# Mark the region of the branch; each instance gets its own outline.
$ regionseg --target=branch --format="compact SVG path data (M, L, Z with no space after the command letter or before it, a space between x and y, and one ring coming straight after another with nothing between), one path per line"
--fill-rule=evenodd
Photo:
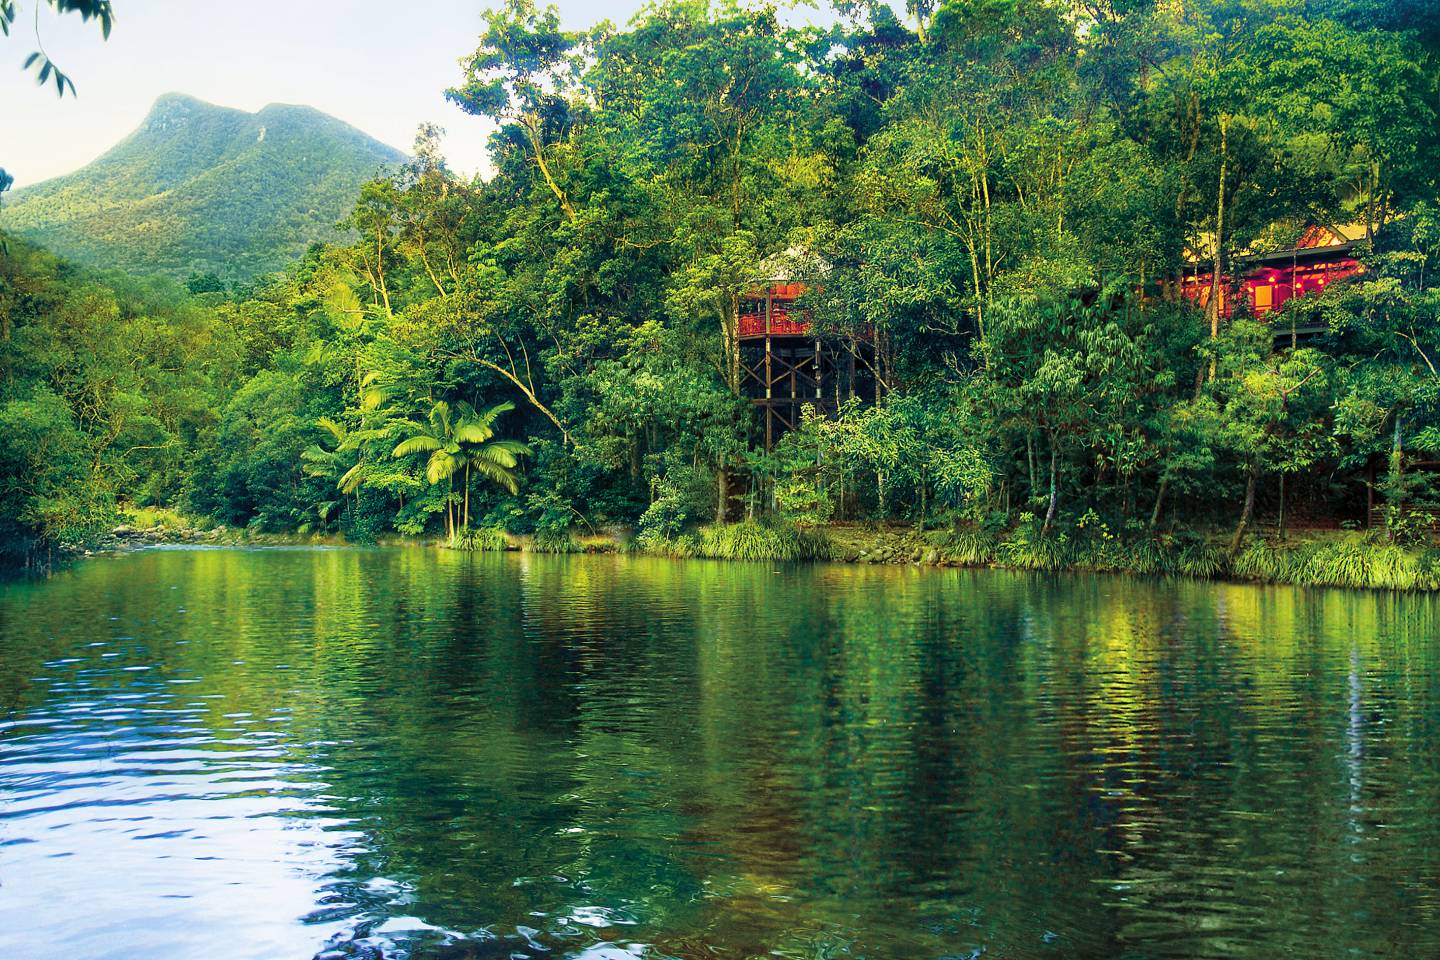
M513 370L509 370L479 355L472 348L467 355L451 352L451 355L474 362L503 376L521 391L533 407L543 414L561 432L563 443L574 447L575 443L569 432L550 408L541 402L535 392L520 379Z

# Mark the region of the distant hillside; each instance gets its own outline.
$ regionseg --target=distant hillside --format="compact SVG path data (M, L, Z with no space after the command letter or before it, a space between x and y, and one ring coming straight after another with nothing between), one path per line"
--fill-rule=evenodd
M337 238L335 223L351 211L360 184L404 160L404 154L311 107L273 104L253 114L209 104L182 94L161 96L137 131L81 170L12 193L0 213L0 226L69 258L99 268L183 276L211 271L225 278L244 278L282 268L314 241Z

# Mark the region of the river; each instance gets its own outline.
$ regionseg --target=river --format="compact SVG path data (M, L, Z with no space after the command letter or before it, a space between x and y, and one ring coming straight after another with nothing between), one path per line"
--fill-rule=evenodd
M271 960L323 958L901 958L1420 957L1440 955L1440 603L1432 599L1323 590L935 569L681 562L619 556L470 555L423 549L157 549L85 561L46 580L0 585L0 956L25 960Z

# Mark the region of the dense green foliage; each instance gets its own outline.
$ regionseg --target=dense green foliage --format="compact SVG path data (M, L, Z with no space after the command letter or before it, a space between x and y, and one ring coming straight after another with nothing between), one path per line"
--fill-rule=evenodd
M196 452L214 442L217 413L241 373L241 347L231 327L212 309L161 283L98 282L20 241L11 241L0 259L0 504L0 561L22 562L35 546L84 540L89 533L114 524L117 499L138 503L176 503L195 475Z
M299 257L311 242L340 239L334 225L344 217L362 183L404 160L401 154L335 119L310 108L275 104L251 114L172 94L159 99L140 128L97 160L76 172L15 191L0 219L6 229L80 263L140 275L159 273L182 279L194 274L241 280L281 269Z
M200 279L193 307L225 333L223 363L193 352L188 363L223 384L179 463L140 495L249 528L465 534L471 523L560 544L608 525L633 525L642 543L716 556L749 555L779 537L784 555L824 553L793 526L851 519L951 526L975 554L1021 566L1058 567L1100 532L1139 569L1159 569L1161 553L1182 573L1230 571L1260 524L1367 524L1373 501L1388 542L1426 539L1440 442L1440 262L1440 80L1435 23L1360 0L1297 0L1098 3L1058 0L950 0L899 19L884 6L840 6L834 27L786 27L773 8L670 2L646 9L626 28L566 33L554 12L516 0L494 13L449 97L469 113L495 121L492 178L467 182L447 170L425 128L409 164L360 188L347 221L355 241L312 249L282 277L238 296ZM881 401L806 420L768 453L741 385L738 305L785 250L821 333L870 337ZM1292 244L1310 224L1358 224L1368 273L1263 318L1203 316L1175 293L1182 269L1229 270L1247 250ZM439 411L484 409L514 403L493 419L515 481L458 468L481 454ZM37 373L7 395L44 423L57 375ZM1166 546L1181 530L1226 528L1228 545ZM93 428L55 407L54 437ZM428 469L435 449L451 449L445 470Z

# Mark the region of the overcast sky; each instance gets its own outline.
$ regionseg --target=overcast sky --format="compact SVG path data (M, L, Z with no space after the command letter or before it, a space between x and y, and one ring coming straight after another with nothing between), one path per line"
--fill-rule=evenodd
M115 0L116 22L109 42L103 42L94 23L83 25L77 16L57 17L42 0L20 0L21 15L8 40L0 36L0 163L22 186L81 167L137 127L158 95L177 90L217 104L253 111L273 102L308 104L335 116L392 145L408 151L418 122L433 121L448 129L445 149L454 169L470 173L483 167L487 126L444 102L443 90L460 79L459 58L475 49L487 0ZM35 44L33 18L40 3L39 34L49 55L74 78L79 97L57 99L53 87L43 89L18 68ZM580 29L605 18L623 25L641 5L640 0L557 0L567 26Z

